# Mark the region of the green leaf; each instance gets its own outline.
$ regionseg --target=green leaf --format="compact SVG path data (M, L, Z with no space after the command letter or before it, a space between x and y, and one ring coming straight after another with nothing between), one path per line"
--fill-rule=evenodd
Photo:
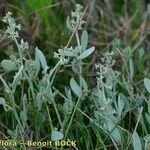
M0 79L2 82L4 86L8 93L11 93L11 90L6 82L0 74Z
M119 94L118 101L118 113L119 117L121 117L123 109L124 109L125 103L123 100L123 98L122 100Z
M17 68L15 63L11 60L6 60L6 59L1 62L1 67L4 69L9 72L10 71L16 70Z
M52 89L51 84L48 84L45 91L46 95L48 98L48 99L52 99L50 100L54 99L54 95L55 96L53 92L52 93Z
M71 113L73 106L72 100L68 99L66 99L64 104L63 105L64 112L68 113L67 114Z
M22 77L23 66L21 66L18 72L15 74L14 79L12 83L12 90L15 92L17 85L19 85Z
M101 106L102 104L103 95L102 91L98 88L94 90L93 95L93 99L98 106Z
M88 43L88 35L87 31L84 31L82 34L81 38L81 42L82 50L85 51L87 47Z
M27 102L27 96L25 93L22 100L23 105L23 109L20 113L20 117L22 121L23 124L25 125L27 121L28 118L27 113L28 109L27 111L27 104L26 106Z
M70 17L68 15L66 22L67 28L71 31L72 31L72 27L70 23Z
M100 113L98 111L94 111L94 116L97 122L100 122L101 118L100 117Z
M150 93L150 80L147 78L144 79L144 84L148 92Z
M28 74L31 79L36 77L37 76L39 72L37 72L37 65L36 61L32 60L28 60L27 62L26 60L25 67L25 71L29 73ZM39 68L40 68L40 67L39 66Z
M148 111L150 115L150 101L148 101Z
M7 132L7 134L11 136L11 138L15 138L16 139L19 135L19 129L18 125L17 125L15 130L13 131L8 129Z
M40 63L40 62L39 58L38 53L35 52L35 65L36 65L35 69L36 67L35 72L35 77L39 74L40 70L40 66L41 68Z
M107 121L107 126L110 133L110 135L118 144L121 143L121 135L119 130L117 126L116 128L116 125L111 121Z
M145 53L145 52L143 48L139 48L141 49L138 49L139 56L139 60L142 61L143 57Z
M77 55L73 52L75 51L64 51L64 55L68 57L75 57Z
M60 132L56 130L53 130L51 134L51 140L53 141L57 141L63 139L64 135Z
M65 87L65 91L67 99L70 99L72 102L72 99L71 90L66 88Z
M47 69L48 65L47 67L47 62L45 57L41 50L39 50L36 46L35 51L36 49L36 53L35 56L36 54L36 59L39 59L40 63L41 63L42 67L44 70Z
M14 131L8 129L7 131L8 132L6 133L12 137L14 137L15 134Z
M113 47L113 48L118 47L122 46L121 45L121 40L117 38L115 40L114 39L112 43Z
M150 115L147 113L145 113L145 115L146 119L150 126Z
M129 108L129 101L127 99L124 94L120 93L119 94L120 99L124 102L124 111L127 111Z
M71 93L71 91L67 89L65 89L65 94L66 92L67 98L66 97L65 102L63 106L63 108L66 114L67 112L67 114L71 113L73 106L72 98Z
M6 100L2 97L0 97L0 105L2 105L5 111L10 111L8 110L13 109L8 105L6 104Z
M73 79L75 78L71 78L70 83L71 88L76 95L80 98L82 97L82 90L75 80Z
M88 86L84 78L82 76L81 79L81 84L83 88L83 89L87 91L88 90Z
M132 51L130 47L128 47L123 50L125 55L126 60L129 61L129 60L132 56Z
M130 59L129 62L130 74L130 78L133 78L134 74L134 68L132 59Z
M139 136L136 131L133 133L133 146L134 150L142 150L142 146Z
M93 53L95 49L95 47L92 47L84 51L80 54L81 55L76 58L78 59L84 59Z
M42 105L41 98L42 100L42 93L39 92L38 94L37 92L36 99L35 98L36 102L35 104L37 107L38 111L41 111Z
M27 112L23 110L23 111L20 112L20 117L23 123L24 121L24 124L27 120Z

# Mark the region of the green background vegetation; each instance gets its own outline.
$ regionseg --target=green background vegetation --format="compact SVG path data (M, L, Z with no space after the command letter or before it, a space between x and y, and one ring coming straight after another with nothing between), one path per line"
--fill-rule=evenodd
M94 46L96 50L90 57L85 60L84 66L82 74L86 81L89 88L88 94L84 100L80 102L79 107L75 109L78 99L72 91L73 107L72 112L67 114L64 110L64 88L70 88L70 79L73 77L79 83L78 75L71 70L68 66L59 68L53 84L53 91L60 92L56 97L54 105L47 102L42 105L42 108L39 112L34 106L31 95L31 101L28 96L25 104L22 102L25 100L20 99L21 91L27 91L29 86L26 82L17 88L14 96L18 114L26 106L28 119L26 121L24 132L18 129L17 122L11 111L5 112L3 107L0 105L0 139L14 138L18 140L25 140L29 138L36 140L51 139L52 126L57 128L56 136L61 136L61 124L58 119L64 120L64 127L63 134L67 135L67 139L77 140L77 149L84 150L95 150L106 149L110 150L117 149L121 150L130 149L143 149L148 150L148 147L144 147L145 142L150 143L150 91L150 84L148 79L150 76L149 71L150 61L150 6L148 0L72 0L14 0L1 0L0 4L1 20L7 10L12 12L17 24L21 24L21 30L18 35L30 44L30 46L25 55L35 58L35 53L34 49L37 45L45 55L48 65L52 69L57 64L57 59L54 59L54 52L66 46L71 35L67 28L66 23L67 16L71 16L71 12L75 10L75 5L78 3L82 5L84 10L87 7L84 17L85 23L83 30L87 30L89 39L88 43L89 47ZM97 83L96 80L97 75L95 65L102 61L103 53L113 51L115 63L111 66L113 70L119 71L121 75L117 80L114 91L105 89L106 97L112 99L114 93L117 100L119 96L126 101L127 109L121 110L121 102L116 104L122 115L120 121L117 121L121 134L119 134L117 128L113 125L116 130L113 130L107 134L101 128L102 125L100 116L104 114L100 110L99 105L91 98ZM17 47L11 39L6 39L4 33L6 29L6 25L0 20L0 31L1 35L0 44L0 63L5 59L9 59L10 55L18 56ZM12 83L14 72L7 72L1 66L0 73L7 82ZM0 89L0 97L5 97L6 101L11 104L9 96L1 82ZM40 80L43 76L41 71L38 77L39 81L34 85L36 93L40 88ZM74 47L77 43L75 37L73 37L70 44ZM26 149L21 144L15 149ZM116 108L115 103L111 102L111 107ZM121 135L121 141L116 141ZM109 121L110 118L104 118ZM63 148L70 150L72 148ZM80 36L83 34L80 31ZM67 125L71 123L69 127ZM105 63L110 65L108 62Z

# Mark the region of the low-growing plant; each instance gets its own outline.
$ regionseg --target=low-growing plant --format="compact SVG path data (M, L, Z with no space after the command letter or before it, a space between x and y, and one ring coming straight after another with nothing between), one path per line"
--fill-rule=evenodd
M42 141L49 140L53 141L64 140L73 141L71 140L76 140L72 146L75 149L85 149L89 150L108 149L132 149L137 150L148 149L150 137L149 134L149 126L146 125L150 123L150 115L149 104L148 107L148 113L143 114L143 110L147 108L148 101L142 92L135 86L134 79L134 65L131 53L131 48L127 48L122 52L119 47L119 40L113 42L112 47L112 51L106 51L100 59L100 63L95 65L96 77L96 82L94 87L90 88L89 82L84 70L85 65L87 64L85 59L95 52L95 47L88 47L88 35L87 31L82 31L84 23L86 23L83 18L85 12L81 6L77 4L75 12L72 12L71 17L67 17L67 26L71 34L71 36L66 46L54 53L54 57L58 60L55 66L51 67L43 53L37 46L35 49L35 54L33 58L28 52L30 48L29 44L19 37L19 32L21 28L21 25L17 25L10 12L9 11L3 19L3 21L7 26L6 32L7 37L12 39L16 45L18 52L17 56L11 55L9 59L6 59L1 62L1 66L5 71L10 73L14 77L7 82L4 75L0 75L0 79L3 84L3 95L0 99L0 103L3 107L5 111L1 113L1 123L3 126L2 134L4 138L8 139L10 138L18 142L17 146L11 147L13 149L28 149L26 142L28 140ZM113 69L115 63L114 59L115 54L121 55L125 67L126 73ZM63 68L69 71L71 70L71 74L69 83L65 85L61 83L55 83L60 73L64 76L69 72L59 72ZM147 90L150 92L150 81L146 78L144 82ZM53 149L68 149L61 146L56 145L50 148ZM73 37L75 37L77 45L70 46ZM55 88L56 84L61 86L61 88ZM38 146L37 149L45 149L41 146Z

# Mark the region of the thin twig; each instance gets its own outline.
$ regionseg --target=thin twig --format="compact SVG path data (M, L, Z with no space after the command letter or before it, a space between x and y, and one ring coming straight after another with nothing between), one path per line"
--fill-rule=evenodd
M84 16L86 11L87 11L88 6L87 5L81 17L77 23L77 24L70 38L69 39L68 43L66 44L65 48L67 48L72 40L72 39L74 36L77 30L80 23L80 22Z
M141 107L140 111L137 122L134 129L133 133L130 139L129 140L126 150L128 150L132 139L133 138L133 134L136 132L138 125L140 121L141 116L143 111L143 107Z

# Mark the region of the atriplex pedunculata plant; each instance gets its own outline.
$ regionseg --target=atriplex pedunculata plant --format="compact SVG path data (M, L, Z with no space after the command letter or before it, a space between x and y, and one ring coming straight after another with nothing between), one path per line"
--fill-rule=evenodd
M103 57L102 60L102 62L95 66L97 70L97 86L93 92L92 99L93 99L95 104L94 115L95 119L102 127L104 131L108 131L110 135L110 137L117 149L117 145L115 142L120 143L121 143L121 132L119 128L118 127L118 123L120 120L123 114L124 109L126 104L124 103L128 100L124 99L123 94L118 94L117 90L116 89L116 85L118 81L118 78L120 74L119 72L113 70L112 67L113 66L115 62L113 59L114 52L106 52Z
M23 141L31 137L32 132L35 139L39 140L41 132L42 132L41 127L44 126L44 123L48 123L49 132L51 136L51 140L59 140L63 138L67 138L68 132L70 128L76 111L79 106L80 108L80 102L85 99L86 95L88 91L88 87L86 82L82 75L83 60L93 53L95 49L94 47L87 48L88 44L88 34L85 30L80 37L82 26L86 23L83 19L84 14L82 6L77 4L75 12L72 12L71 17L67 19L67 26L72 33L76 38L77 46L69 46L70 42L62 49L58 49L58 52L54 52L54 57L58 59L57 63L51 70L48 65L45 57L41 50L37 46L35 49L35 58L28 57L25 55L26 51L29 47L28 43L23 40L19 38L19 32L22 26L16 24L12 16L11 12L8 12L4 18L3 17L3 22L8 26L6 31L7 37L12 39L16 45L18 50L18 56L12 55L11 54L10 59L6 59L1 62L1 67L7 72L11 72L16 74L13 77L13 81L6 81L2 75L0 75L0 78L4 86L4 97L0 97L0 101L3 106L5 111L11 111L15 117L14 124L12 129L8 129L8 134L14 138ZM79 79L79 83L73 78L71 78L70 83L70 88L65 88L65 94L60 93L60 91L55 88L53 84L56 77L58 70L63 66L71 66L73 72L78 75ZM63 97L64 99L63 109L64 115L61 114L56 101L57 96ZM53 125L53 120L50 109L53 109L57 117L58 122ZM71 89L77 98L77 102L73 102ZM39 78L39 74L43 76ZM30 108L32 105L32 110ZM33 131L30 129L33 128ZM25 147L25 143L23 146Z

